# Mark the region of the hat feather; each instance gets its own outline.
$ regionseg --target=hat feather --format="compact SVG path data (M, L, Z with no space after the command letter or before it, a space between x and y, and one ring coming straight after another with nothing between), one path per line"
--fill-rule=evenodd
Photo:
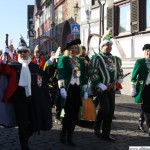
M102 37L101 41L100 46L101 47L108 43L113 44L113 43L110 36L111 36L111 31L112 33L111 29L107 31L106 32Z

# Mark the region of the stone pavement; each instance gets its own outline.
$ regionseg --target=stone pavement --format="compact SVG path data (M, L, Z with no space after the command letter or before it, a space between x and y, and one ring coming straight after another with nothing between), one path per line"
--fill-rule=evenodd
M66 146L62 145L59 140L59 137L61 129L61 125L56 125L54 122L53 127L50 131L45 132L41 132L41 134L39 135L34 135L30 138L29 143L31 150L71 150L69 149L79 150L129 150L129 146L150 146L150 137L145 133L143 133L137 130L138 120L140 110L140 106L136 104L134 104L133 100L134 99L129 96L116 94L116 102L115 115L117 118L113 120L112 126L112 130L111 132L112 136L116 138L116 142L108 142L101 139L99 139L94 135L92 127L94 123L80 122L76 127L75 132L73 136L73 138L77 146L76 147ZM17 128L8 128L0 127L0 150L20 150L19 147L19 143L18 139ZM145 127L146 129L146 124Z

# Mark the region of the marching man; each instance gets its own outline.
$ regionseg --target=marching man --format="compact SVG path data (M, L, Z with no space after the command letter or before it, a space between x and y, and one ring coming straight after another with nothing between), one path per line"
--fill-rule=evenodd
M96 135L99 139L101 137L105 140L110 141L115 141L115 139L110 136L111 127L112 119L114 114L115 104L115 98L116 82L122 83L123 81L123 71L121 68L121 59L118 57L111 54L112 47L113 43L110 39L109 33L108 35L104 35L102 40L103 40L100 45L100 50L99 54L95 54L92 58L89 64L89 77L98 94L97 94L100 105L96 119L95 124L94 131ZM100 130L102 124L102 135L101 135Z

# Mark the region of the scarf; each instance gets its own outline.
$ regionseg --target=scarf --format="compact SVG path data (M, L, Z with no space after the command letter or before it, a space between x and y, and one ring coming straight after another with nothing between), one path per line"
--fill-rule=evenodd
M18 62L22 64L21 73L20 72L19 86L26 88L25 89L26 97L31 96L31 75L28 65L31 61L31 59L29 56L28 60L23 60L20 58L18 58Z

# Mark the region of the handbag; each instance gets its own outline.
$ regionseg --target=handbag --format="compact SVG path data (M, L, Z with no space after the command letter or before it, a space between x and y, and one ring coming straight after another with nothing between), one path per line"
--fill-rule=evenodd
M82 101L82 118L81 119L89 121L95 121L96 117L96 109L94 104L92 98L89 97L89 98L85 100L83 98Z

